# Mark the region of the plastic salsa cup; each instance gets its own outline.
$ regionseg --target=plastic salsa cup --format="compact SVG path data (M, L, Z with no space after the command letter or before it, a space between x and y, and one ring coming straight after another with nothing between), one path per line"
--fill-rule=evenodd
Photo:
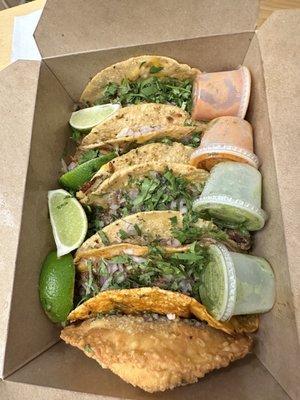
M234 161L249 164L258 169L259 161L257 157L253 152L253 132L250 123L238 117L228 116L213 119L208 125L202 137L200 146L192 153L190 163L199 168L203 168L209 170L218 163L225 161Z
M225 71L209 73L199 73L195 80L193 88L193 102L192 119L199 120L209 121L217 117L224 116L237 116L244 119L248 106L251 87L251 78L250 73L247 67L242 66L237 69L232 71Z
M199 198L195 200L193 206L194 210L198 212L205 218L212 218L217 223L219 222L226 227L231 228L242 227L250 231L255 231L260 229L264 226L266 218L266 214L261 208L261 192L262 180L260 172L255 168L247 164L235 162L223 162L216 165L212 168L211 173Z
M200 295L201 301L206 307L209 312L218 320L225 321L229 319L234 315L239 315L263 313L268 311L273 307L275 300L275 278L270 264L264 258L249 255L231 252L223 245L220 244L210 245L209 250L211 260L205 269L202 276L202 283L200 287Z

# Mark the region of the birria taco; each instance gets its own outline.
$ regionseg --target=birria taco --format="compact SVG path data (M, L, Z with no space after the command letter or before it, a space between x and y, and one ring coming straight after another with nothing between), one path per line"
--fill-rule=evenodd
M93 148L107 148L116 147L123 148L127 146L132 142L140 145L151 140L161 140L167 138L174 141L178 141L193 145L196 134L199 138L200 133L206 125L202 123L191 120L189 114L177 106L151 103L149 104L142 104L125 107L118 110L114 115L92 129L90 133L83 138L80 148L82 150L87 150Z
M191 110L192 102L192 82L196 76L200 71L185 64L181 64L171 58L159 56L145 55L131 58L108 67L98 73L89 83L81 95L80 101L88 105L103 104L114 102L118 102L123 105L136 104L141 102L162 103L174 104L184 109Z

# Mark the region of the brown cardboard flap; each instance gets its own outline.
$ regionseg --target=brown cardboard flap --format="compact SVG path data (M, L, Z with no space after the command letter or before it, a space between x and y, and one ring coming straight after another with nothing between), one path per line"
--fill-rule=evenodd
M154 54L172 57L182 63L186 63L203 71L209 71L225 69L231 69L242 63L249 46L250 41L253 36L253 32L245 32L243 33L228 35L224 35L165 42L154 44L150 44L113 49L102 50L49 58L45 59L45 62L60 82L63 82L64 87L74 101L78 101L81 93L88 82L97 72L113 63L132 57L144 54ZM195 55L195 49L197 49L197 53Z
M35 34L36 41L43 57L47 57L76 52L105 49L188 38L241 32L254 30L256 23L258 11L258 0L145 0L77 0L73 2L69 0L48 0Z
M85 356L82 352L63 343L58 343L50 349L13 374L8 379L7 394L13 394L13 382L18 382L19 386L30 383L32 392L32 399L55 399L54 395L58 389L72 390L72 395L66 398L63 393L61 398L75 400L88 399L93 400L96 393L98 400L118 399L129 400L198 400L202 399L215 400L251 399L256 400L289 400L288 396L262 365L254 355L249 355L245 358L234 362L230 366L211 373L200 379L198 383L162 392L150 394L145 392L126 383L110 371L99 366L96 361ZM45 387L44 394L37 395L41 386ZM64 372L58 374L58 368ZM9 399L16 399L12 395Z
M0 252L2 256L0 262L0 328L0 376L2 376L2 370L10 306L10 302L15 269L18 241L20 231L24 191L30 147L32 125L40 64L38 61L18 61L0 72L1 85L0 90L1 137L0 178Z
M300 139L300 110L299 101L300 85L299 78L300 56L300 10L274 12L258 32L263 62L269 117L272 133L272 137L280 200L289 266L290 281L293 297L293 305L296 319L298 334L300 338L300 244L300 189L299 185L300 167L299 161Z
M17 237L12 237L10 245L18 246L18 253L15 262L15 266L13 288L3 288L3 292L8 293L11 297L10 312L3 371L5 377L48 348L58 340L59 328L48 320L40 305L38 292L39 276L42 263L49 251L55 249L48 213L47 200L47 191L58 187L57 179L59 175L61 167L60 161L70 132L68 122L74 104L63 88L45 64L41 62L38 86L29 106L22 98L28 98L31 88L26 85L33 84L32 78L28 77L25 70L22 82L18 81L18 73L15 80L11 80L13 87L20 87L12 93L7 92L6 101L11 103L15 108L10 107L14 118L6 118L10 125L6 136L12 138L7 141L7 153L11 155L11 160L5 157L6 165L2 167L9 178L11 173L15 180L6 182L5 190L12 193L9 206L13 208L17 203L22 201L23 210L22 215L18 214L18 228ZM34 118L31 133L30 153L28 147L22 141L26 136L26 132L23 118L29 108L34 107ZM23 155L26 159L26 165L20 163ZM12 270L14 265L7 265L3 268ZM2 249L6 255L9 251L9 246ZM26 178L25 188L22 180Z
M265 227L255 234L254 246L253 250L256 255L263 256L271 263L276 279L276 302L271 312L261 316L261 322L257 337L257 342L254 350L260 360L285 390L295 399L300 398L299 385L300 378L299 369L300 350L297 332L294 306L290 280L289 265L285 240L284 227L278 183L277 170L273 149L272 132L270 125L263 72L263 62L260 57L259 44L256 34L251 43L243 64L249 68L252 76L252 82L251 95L247 118L252 124L254 131L254 137L255 151L262 163L260 168L263 178L263 207L269 217Z

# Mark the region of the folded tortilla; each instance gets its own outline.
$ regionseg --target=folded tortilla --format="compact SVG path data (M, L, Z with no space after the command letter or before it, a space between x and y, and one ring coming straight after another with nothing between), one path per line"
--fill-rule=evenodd
M106 226L101 230L101 234L98 232L85 241L76 252L75 263L86 254L89 250L102 248L108 245L113 245L123 243L129 243L143 246L153 244L170 247L176 249L182 244L174 237L174 229L177 230L183 227L183 214L178 211L166 210L168 211L154 211L142 212L130 215L116 221ZM215 243L217 238L227 246L231 251L240 251L239 243L232 240L213 223L199 218L195 223L191 224L191 228L198 228L199 232L197 238L193 237L187 244L197 240L205 243ZM224 233L224 240L219 233ZM101 235L105 237L105 244Z
M189 164L190 157L194 149L177 142L173 142L169 144L159 143L150 143L131 150L127 153L115 158L100 168L98 172L94 175L90 183L82 188L82 193L81 197L95 191L105 179L107 179L114 173L135 165L154 162L167 163Z
M203 130L206 124L194 121L192 122L188 113L176 106L163 104L149 103L133 105L119 109L117 112L100 124L93 128L89 134L83 138L80 148L82 149L101 148L111 146L117 146L121 147L130 142L134 142L140 144L156 139L169 138L173 140L181 141L193 132Z
M139 179L144 177L149 173L162 173L162 174L168 170L172 171L174 175L184 178L193 184L199 185L205 183L209 175L207 171L193 167L193 166L185 164L173 163L168 163L150 162L131 166L122 169L112 174L109 178L105 180L92 192L85 193L81 191L77 193L77 196L83 204L96 205L100 206L107 210L111 205L111 195L118 190L129 188L129 183L135 178Z
M139 287L137 283L131 283L130 277L133 272L132 267L126 265L126 261L119 258L123 256L131 258L138 265L144 262L151 253L152 249L146 246L140 246L127 243L109 246L102 248L88 250L75 261L79 276L79 284L84 290L93 288L95 296L85 301L69 314L68 320L72 322L97 316L104 313L119 312L127 314L133 314L145 312L152 312L165 315L174 314L179 317L189 318L193 316L208 323L211 327L222 330L230 334L256 331L258 327L258 320L257 316L232 317L229 321L218 321L210 315L204 306L194 298L187 294L183 293L180 285L177 292L162 288L164 275L153 276L149 282L149 287ZM164 248L163 253L166 261L171 254L188 253L191 246L184 246L177 248ZM109 285L111 281L121 279L120 284L130 284L129 289L112 289ZM146 263L141 270L146 275L148 267ZM189 279L199 279L191 276ZM102 265L106 266L102 272ZM81 293L83 300L85 295Z
M134 81L140 78L147 78L154 75L158 77L170 77L183 80L186 79L192 79L200 72L197 68L192 68L185 64L180 64L175 60L167 57L150 55L145 55L141 56L135 57L117 63L108 67L96 74L88 84L82 94L80 100L83 102L93 104L100 98L103 96L105 86L111 82L120 84L124 78L130 81ZM151 66L153 72L153 67L163 68L155 73L151 72Z

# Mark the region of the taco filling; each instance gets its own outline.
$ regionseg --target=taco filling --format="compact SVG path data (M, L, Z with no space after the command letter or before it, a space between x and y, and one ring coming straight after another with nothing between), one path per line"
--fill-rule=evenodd
M178 176L170 169L166 168L163 172L151 171L141 177L129 177L127 185L121 186L115 190L109 193L95 194L91 194L90 197L95 205L92 210L92 217L93 221L98 221L96 231L100 228L116 220L131 214L144 211L163 210L178 210L184 213L192 209L192 201L202 192L203 186L203 182L193 182L182 176ZM103 206L97 206L97 203L104 204ZM102 200L105 195L105 204ZM91 226L91 232L95 228Z
M142 102L168 104L175 105L190 113L192 109L192 82L190 79L180 80L176 78L172 78L168 77L160 78L156 76L151 76L145 79L141 78L134 81L130 81L126 78L119 84L110 81L104 88L103 96L94 103L95 104L119 103L123 106L134 104L138 104Z
M126 289L144 287L158 287L162 289L180 292L190 296L200 301L199 290L201 282L201 273L203 269L210 261L209 254L207 248L195 243L185 252L178 252L171 254L158 247L150 247L148 255L140 257L128 254L122 254L110 259L98 259L95 257L82 261L81 268L84 268L83 261L87 270L81 274L79 294L81 299L86 299L94 296L102 291L112 289Z

